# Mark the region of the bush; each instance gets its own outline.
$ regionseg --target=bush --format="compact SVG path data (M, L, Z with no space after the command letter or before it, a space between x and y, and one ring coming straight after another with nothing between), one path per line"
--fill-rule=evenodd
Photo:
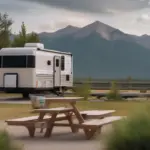
M76 95L82 97L84 97L84 100L88 100L89 96L90 96L91 90L90 79L86 80L88 81L84 81L86 82L74 88L75 94Z
M106 137L105 142L106 150L150 150L150 107L144 107L144 108L137 111L132 114L125 119L124 119L113 125L113 129Z
M3 130L5 131L0 131L0 150L21 150L21 148L12 141L14 140L12 140L7 132L8 131Z
M121 100L122 99L120 93L118 89L117 84L114 80L111 84L111 88L106 97L107 97L108 100Z

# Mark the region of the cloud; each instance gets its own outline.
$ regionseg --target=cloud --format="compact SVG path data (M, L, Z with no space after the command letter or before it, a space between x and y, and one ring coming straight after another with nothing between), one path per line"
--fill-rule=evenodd
M148 0L22 0L25 1L36 2L42 4L51 6L59 8L63 8L75 11L91 12L98 13L106 13L110 12L109 10L127 11L131 11L144 8L148 8L150 3L150 1Z
M137 18L137 22L143 23L149 21L150 21L150 14L145 13L143 14Z
M20 12L18 13L29 12L27 11L31 9L31 7L27 4L30 4L24 1L25 2L21 2L17 0L0 0L0 11L2 12L15 13Z
M52 13L41 12L40 11L41 15L39 18L39 16L35 17L35 19L38 25L38 28L35 28L39 31L47 31L52 32L57 30L61 28L63 28L69 25L78 26L78 27L82 27L94 21L94 16L93 16L89 14L85 14L78 12L73 12L62 9L50 8L52 9L50 9ZM64 15L65 17L62 17L62 13ZM42 20L44 20L45 21L40 21ZM51 19L46 19L49 18ZM37 21L36 19L37 17ZM38 19L40 18L40 20Z
M0 12L7 12L14 21L12 28L14 32L19 32L22 21L24 21L27 27L28 32L34 31L39 32L52 32L64 27L68 25L79 26L77 27L82 27L97 20L119 29L127 33L138 34L150 34L150 30L149 26L150 20L150 0L0 0Z

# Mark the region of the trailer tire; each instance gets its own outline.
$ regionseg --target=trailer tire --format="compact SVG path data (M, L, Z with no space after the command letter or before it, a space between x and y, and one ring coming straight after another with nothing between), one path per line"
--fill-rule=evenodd
M22 93L23 98L29 98L29 93Z

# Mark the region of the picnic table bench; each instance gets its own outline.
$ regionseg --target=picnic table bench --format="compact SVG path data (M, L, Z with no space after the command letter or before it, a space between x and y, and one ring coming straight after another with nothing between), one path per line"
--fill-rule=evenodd
M45 122L46 122L52 118L50 115L47 115L43 116L42 120L39 120L42 118L38 118L41 116L33 116L25 117L14 119L9 119L5 121L8 125L21 126L23 126L27 128L29 132L29 134L32 138L34 135L33 135L34 133L36 128L41 128L41 133L43 130L44 127L45 129ZM64 114L58 114L56 120L56 121L67 120L68 120L67 116ZM62 106L61 108L57 108L57 110L59 109L63 109Z
M115 110L87 110L85 111L80 111L80 113L83 117L85 120L90 119L101 119L105 117L111 116L113 112L114 114Z
M121 119L123 118L119 116L109 116L111 117L107 117L102 119L94 119L88 120L81 124L80 125L78 124L75 125L76 127L85 129L86 130L86 134L85 134L87 139L91 139L96 133L96 132L100 133L101 132L101 128L105 125L112 123Z
M46 97L45 100L45 104L46 104L44 108L34 109L30 112L35 113L39 113L39 115L25 118L12 119L5 121L10 125L21 125L26 126L28 130L31 137L34 137L35 131L38 123L41 128L41 129L46 128L45 137L50 137L54 126L63 126L70 127L72 132L74 133L78 132L78 129L83 129L84 132L87 139L88 139L92 138L97 131L101 131L102 126L113 123L113 122L121 119L121 117L117 116L111 116L111 114L116 111L114 110L95 110L83 111L79 111L75 105L78 100L82 99L82 97L56 97L52 98ZM66 108L68 107L51 108L50 109L48 105L52 103L57 103L61 104L62 103L66 103L70 105L72 107ZM62 121L67 119L68 123L59 123L56 121ZM74 119L75 117L78 122L79 123L73 123L73 117Z

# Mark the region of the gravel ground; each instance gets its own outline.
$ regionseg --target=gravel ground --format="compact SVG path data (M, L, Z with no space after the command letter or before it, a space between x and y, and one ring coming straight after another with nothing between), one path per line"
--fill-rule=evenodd
M9 127L2 121L0 121L0 128L4 128L8 130L8 132L12 135L13 139L20 143L20 144L24 146L24 150L35 150L33 149L40 150L81 150L101 150L102 148L102 144L100 138L98 139L100 140L85 140L85 138L84 134L82 130L79 133L75 134L71 133L69 128L55 127L51 137L47 139L43 138L40 132L36 130L36 134L35 138L30 138L26 129L27 128L21 127L9 126ZM103 136L109 129L111 129L111 125L106 125L108 126L103 127L103 129L100 137L104 137Z

